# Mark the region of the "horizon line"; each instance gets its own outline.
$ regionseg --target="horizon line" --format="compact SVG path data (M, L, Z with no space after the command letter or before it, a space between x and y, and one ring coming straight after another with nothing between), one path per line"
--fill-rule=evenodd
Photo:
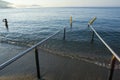
M27 6L29 7L0 7L0 9L11 8L120 8L120 6L54 6L46 7L40 6L36 7L32 6L34 7L30 6Z

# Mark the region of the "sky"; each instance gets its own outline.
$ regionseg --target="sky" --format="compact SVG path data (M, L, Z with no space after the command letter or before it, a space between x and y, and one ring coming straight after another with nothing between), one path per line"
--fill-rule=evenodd
M2 0L5 1L12 3L17 6L20 5L40 5L42 7L120 7L120 0Z
M0 8L8 8L10 6L8 5L12 5L10 3L0 0Z

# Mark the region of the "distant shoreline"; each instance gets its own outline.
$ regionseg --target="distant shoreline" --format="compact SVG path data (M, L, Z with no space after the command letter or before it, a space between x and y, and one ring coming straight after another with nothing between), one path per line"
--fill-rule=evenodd
M25 9L34 8L32 9L39 8L96 8L100 9L107 8L120 8L120 7L0 7L0 9L20 9L27 8Z

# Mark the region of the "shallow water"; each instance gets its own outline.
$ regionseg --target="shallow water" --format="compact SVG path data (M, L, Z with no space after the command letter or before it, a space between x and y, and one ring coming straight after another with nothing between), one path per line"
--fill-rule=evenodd
M4 26L4 23L0 23L0 42L3 43L11 44L19 46L25 46L29 47L47 37L66 26L67 28L67 34L66 41L62 41L63 35L63 31L62 31L58 34L49 40L44 44L41 47L48 50L53 52L64 53L64 55L70 55L83 57L87 59L95 61L108 62L110 59L111 55L110 53L105 47L98 39L95 35L95 39L94 44L90 44L91 36L92 34L90 29L87 26L88 21L96 15L97 19L94 24L93 26L100 35L110 46L119 56L120 50L120 46L119 48L120 42L120 22L119 24L120 18L120 8L42 8L36 9L38 8L30 9L25 9L21 8L23 9L0 9L0 18L1 20L5 18L7 18L9 23L9 32L7 32ZM69 22L69 17L72 16L73 18L73 28L72 30L68 27L70 27ZM1 47L0 52L4 54L3 50ZM9 45L8 48L12 48ZM9 52L9 49L7 49L7 52Z

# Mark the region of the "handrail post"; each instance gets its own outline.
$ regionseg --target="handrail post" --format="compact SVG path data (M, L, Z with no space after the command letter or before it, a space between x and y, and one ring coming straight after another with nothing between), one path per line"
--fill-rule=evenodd
M93 30L92 35L91 43L95 42L94 41L94 34L95 34Z
M90 27L96 19L96 17L95 17L88 22L88 27ZM95 33L96 32L92 31L92 36L91 43L95 42L94 41L94 37Z
M8 22L8 20L6 19L1 20L4 22L5 22L5 26L7 30L8 31L9 31Z
M37 78L40 79L41 78L40 73L39 60L39 56L37 46L35 49L35 56L36 64L37 74Z
M109 76L108 80L112 80L114 71L116 59L115 56L112 56L111 62L111 66Z
M72 28L72 16L70 16L70 28Z
M66 38L66 28L64 28L63 40L67 39Z

